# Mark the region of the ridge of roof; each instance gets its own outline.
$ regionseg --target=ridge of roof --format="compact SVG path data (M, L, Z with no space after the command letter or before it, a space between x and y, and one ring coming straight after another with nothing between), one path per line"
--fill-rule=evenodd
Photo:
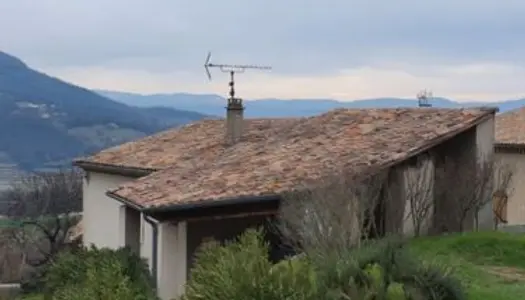
M319 178L343 166L356 172L375 166L383 166L406 159L417 154L445 138L449 138L480 123L489 115L494 115L497 109L483 107L454 109L428 108L366 109L338 109L313 117L293 119L282 119L273 123L272 119L265 119L244 133L242 142L226 147L212 134L213 143L201 137L197 137L198 142L192 143L192 151L186 155L172 154L177 157L176 163L146 176L122 185L109 193L143 208L149 208L214 201L239 197L274 195L290 189L300 181ZM184 132L187 128L202 129L200 122L179 131ZM215 128L206 133L216 133L223 130ZM216 122L212 127L221 127ZM190 143L194 140L184 139ZM217 137L222 140L223 134Z

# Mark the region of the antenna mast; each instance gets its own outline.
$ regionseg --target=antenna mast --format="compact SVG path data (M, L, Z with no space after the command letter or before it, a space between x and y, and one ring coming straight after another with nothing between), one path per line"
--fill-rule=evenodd
M246 65L219 64L214 64L210 62L211 56L211 52L208 53L204 66L207 75L209 80L212 80L211 74L209 68L219 68L222 72L230 74L230 79L229 86L230 88L229 93L229 97L228 102L230 103L231 101L240 100L235 98L235 73L244 73L246 69L272 70L270 66Z
M418 104L419 107L432 107L432 105L433 104L429 103L429 99L432 99L433 95L432 92L425 89L417 94Z

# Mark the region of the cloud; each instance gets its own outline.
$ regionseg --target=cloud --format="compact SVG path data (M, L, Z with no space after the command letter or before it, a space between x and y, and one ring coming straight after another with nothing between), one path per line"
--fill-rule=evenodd
M174 90L205 89L202 66L207 50L213 50L215 62L269 64L275 67L270 76L246 74L246 83L259 77L271 83L276 94L302 95L339 94L354 98L359 96L394 93L413 95L418 87L436 86L436 94L452 92L454 96L469 95L515 95L525 92L523 88L515 86L516 76L523 76L525 41L525 1L511 0L502 1L400 0L393 1L331 0L322 1L310 0L253 0L249 1L233 0L215 1L193 0L123 0L101 1L18 0L1 2L0 39L5 50L22 58L31 64L58 75L89 84L100 81L94 77L106 78L100 85L121 89L129 87L144 90ZM253 81L250 96L261 95L268 84ZM312 82L300 90L287 86L293 82ZM474 87L481 79L486 85ZM341 75L347 71L355 75Z
M466 100L488 101L512 99L524 94L522 78L525 78L525 68L495 64L479 65L473 64L453 67L440 67L432 69L425 73L412 73L401 67L391 68L379 68L365 67L342 70L336 74L291 76L275 74L244 74L237 79L237 94L247 98L333 98L343 100L350 100L392 96L412 98L423 88L428 88L434 91L435 96L452 98L459 101ZM120 70L104 68L73 68L54 70L60 77L86 87L142 93L150 93L182 91L196 93L213 93L225 95L227 88L227 75L218 74L212 82L208 82L204 75L187 72L173 72L155 73L139 70Z

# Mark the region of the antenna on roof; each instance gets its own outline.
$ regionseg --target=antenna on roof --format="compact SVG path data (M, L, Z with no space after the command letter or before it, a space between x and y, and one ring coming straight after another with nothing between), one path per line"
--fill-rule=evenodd
M242 98L235 98L235 84L234 79L235 73L242 73L247 69L271 70L271 67L267 66L249 65L216 64L210 63L211 55L209 51L205 61L204 67L209 80L211 80L210 68L218 68L223 72L230 74L230 78L229 87L230 87L227 107L226 126L226 138L228 143L232 144L236 142L242 137L243 113L244 107L242 103Z
M272 70L271 66L248 65L244 65L222 64L214 64L210 62L211 58L211 52L208 52L204 66L207 75L209 80L212 80L211 74L209 68L219 68L222 72L226 73L230 73L230 80L229 84L230 88L229 94L230 98L234 98L235 94L234 84L234 77L235 73L244 73L246 69Z
M418 104L419 107L432 107L432 105L429 101L433 96L432 92L425 89L426 90L421 91L417 94Z

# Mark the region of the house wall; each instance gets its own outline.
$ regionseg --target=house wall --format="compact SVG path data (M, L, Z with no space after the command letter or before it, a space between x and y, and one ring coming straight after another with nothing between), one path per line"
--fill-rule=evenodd
M141 213L134 209L129 207L125 207L125 245L129 247L133 251L140 256L140 249L141 245L140 242L141 236L140 238L141 232Z
M119 202L107 196L106 192L125 182L133 180L133 178L128 177L87 171L83 183L83 241L85 245L93 244L98 247L106 247L115 249L126 245L126 235L128 239L127 244L133 248L139 247L141 256L147 259L151 267L152 247L152 230L151 225L144 221L144 218L138 216L136 212L131 211ZM135 231L140 233L138 246L137 243L137 235ZM126 234L126 218L128 225L128 230Z
M492 118L465 132L460 134L436 147L432 151L435 163L435 185L434 189L435 205L435 212L431 233L452 232L470 230L474 228L476 222L475 213L468 214L460 227L457 221L457 215L451 212L452 207L459 205L453 202L460 200L453 194L458 192L466 193L465 189L471 189L471 193L475 193L474 189L480 188L480 184L474 184L468 181L468 177L477 174L476 168L479 168L481 162L495 159L493 155L494 132L494 119ZM490 199L486 199L486 205L477 213L479 229L489 229L493 228L493 217ZM492 186L492 180L488 180L486 196L490 198Z
M500 167L509 168L512 173L512 180L508 191L507 210L506 209L507 219L507 226L521 225L525 225L525 153L515 152L498 152L496 154L496 158Z
M127 177L103 174L101 173L87 172L83 186L83 242L87 245L93 244L98 247L106 247L115 249L125 245L124 234L122 234L124 227L125 208L122 204L106 196L107 191L129 180Z
M492 118L480 124L476 128L476 148L478 161L482 164L491 161L491 159L493 164L495 158L494 153L495 131L495 127L494 116ZM478 223L477 228L481 230L489 229L493 229L495 225L493 215L492 200L493 180L490 180L485 188L489 189L484 194L488 198L484 200L486 204L479 211L477 215Z
M164 300L178 299L184 292L184 287L187 277L187 239L189 236L187 233L187 222L182 222L174 223L164 222L159 224L158 263L157 282L158 296Z

